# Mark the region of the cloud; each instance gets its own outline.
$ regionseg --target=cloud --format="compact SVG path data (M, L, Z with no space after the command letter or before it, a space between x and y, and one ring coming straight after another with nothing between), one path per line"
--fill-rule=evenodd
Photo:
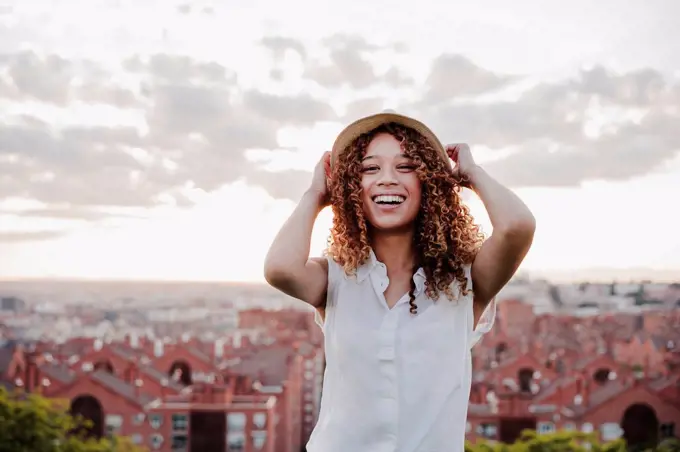
M182 4L177 6L177 11L181 14L187 15L191 13L192 7L191 9L191 5L187 4Z
M57 55L49 55L40 59L34 52L26 51L15 54L2 56L2 60L6 66L6 70L15 91L13 95L20 99L30 98L63 106L68 102L74 68L70 62Z
M479 67L467 58L461 55L451 54L442 54L434 60L426 82L428 90L424 97L425 102L437 99L443 99L480 94L492 90L502 87L515 80L516 76L500 75Z
M370 97L361 99L351 102L347 105L344 120L348 123L362 117L382 111L385 109L385 100L380 97Z
M661 73L649 68L638 70L623 74L617 74L613 73L602 66L597 66L591 69L582 71L579 78L575 81L571 82L568 86L580 94L587 95L595 95L605 100L616 104L630 106L650 106L664 98L668 93L669 86Z
M250 175L249 180L252 184L263 187L269 194L274 194L281 199L289 199L298 202L311 182L311 172L298 170L291 170L275 172L262 170L254 172Z
M70 61L58 55L41 55L29 50L0 55L0 63L6 72L6 79L0 79L0 98L16 101L34 100L66 108L72 100L79 100L89 103L99 103L112 105L121 108L129 108L137 105L137 97L135 93L124 87L113 85L110 74L96 63L89 60Z
M263 117L277 122L282 125L311 125L318 121L330 121L338 118L329 103L313 98L305 93L298 96L281 96L263 93L258 91L249 91L245 93L244 102L256 113Z
M82 205L151 206L155 198L169 187L180 185L181 181L177 179L169 172L162 169L159 163L144 164L125 150L143 146L144 140L133 127L68 127L55 134L40 120L30 120L20 124L0 124L0 192L7 197L20 197L38 200L47 203L63 203Z
M539 86L522 95L519 99L512 101L500 101L485 103L454 103L448 98L433 99L429 105L420 103L406 109L412 110L434 129L440 133L444 141L465 141L471 144L479 144L494 148L518 145L537 139L550 139L569 143L582 135L582 117L588 102L583 98L573 99L566 90L556 89L551 86Z
M191 205L187 186L210 191L237 180L264 187L273 197L298 200L311 175L303 171L270 172L244 156L248 149L279 149L278 134L282 127L310 128L320 121L343 122L393 106L397 97L405 92L400 111L420 117L446 141L463 141L496 149L514 148L514 153L488 163L488 170L512 186L575 185L589 179L622 180L651 171L680 150L678 127L680 104L680 87L651 68L619 74L600 66L585 70L569 79L538 84L512 97L477 97L517 87L520 76L490 72L462 55L444 54L433 60L422 86L398 64L376 68L374 54L408 56L409 48L397 44L377 45L355 36L335 35L323 41L326 60L296 39L279 36L262 38L261 44L272 56L271 70L282 70L276 63L288 51L300 54L304 76L299 86L314 85L297 93L260 90L240 82L238 73L215 61L200 61L188 56L164 53L124 58L117 69L92 61L24 51L0 55L0 103L15 106L29 100L67 111L75 102L106 105L128 110L144 120L139 126L107 125L54 126L47 115L18 113L0 124L0 193L5 197L22 197L42 201L47 207L34 215L61 217L69 214L54 206L70 204L74 216L96 221L99 206L150 207L164 203Z
M569 146L562 145L552 146L535 144L504 159L492 162L486 165L487 169L505 183L514 186L576 186L587 180L627 180L657 170L666 161L672 158L680 152L680 134L673 130L680 119L674 115L657 112L646 115L640 124L627 124L613 132L594 139L583 138L576 144Z
M205 15L214 15L214 9L211 5L201 7L197 6L193 6L189 4L181 4L176 7L177 12L182 15L190 15L193 13L197 13L199 12Z
M85 207L100 206L149 207L170 200L181 205L191 203L184 193L186 184L208 191L240 178L262 181L267 176L258 165L245 159L244 152L250 148L273 149L278 147L277 132L281 126L309 126L320 120L333 120L337 116L328 103L308 95L287 96L242 89L233 73L217 63L196 61L186 56L159 54L144 58L137 56L125 59L120 65L129 75L138 76L139 88L130 103L143 114L146 124L145 132L135 127L67 126L56 129L40 118L26 115L13 117L11 122L0 124L0 191L5 196L35 199L51 205L64 203ZM95 65L71 62L55 56L40 57L31 52L2 60L11 68L22 67L21 60L30 61L30 76L11 77L12 101L33 99L67 108L73 100L82 100L85 95L93 96L93 90L72 90L76 77L87 87L99 83L105 78L95 71L79 70ZM53 65L57 75L45 73L45 81L39 75ZM111 102L120 106L125 102Z
M514 187L539 186L577 186L585 180L624 180L649 173L680 152L680 133L675 125L680 121L680 86L677 81L667 80L658 72L650 68L617 75L601 66L579 72L575 78L556 82L539 84L523 92L517 99L479 102L456 102L456 98L434 97L406 106L433 127L445 142L465 141L473 145L483 145L493 149L513 148L516 152L484 165L500 180Z
M347 86L356 90L361 90L381 84L396 88L412 85L415 81L396 66L392 66L384 71L378 73L370 58L379 52L402 53L404 49L402 45L376 45L357 35L335 34L324 39L322 43L327 51L326 60L311 58L305 58L304 76L325 88L336 89ZM283 41L279 39L277 48L270 41L264 44L271 48L288 49L294 49L304 57L308 52L298 50L302 44L289 41Z
M376 75L370 62L365 59L361 54L359 50L348 46L331 49L329 57L332 62L326 63L314 62L307 67L305 73L306 77L315 81L325 88L337 88L347 85L355 89L362 89L367 88L376 82Z
M300 41L293 38L281 36L267 36L262 38L260 44L267 48L271 53L275 60L282 60L288 50L291 50L298 53L303 60L307 58L307 51L305 45Z
M236 82L236 75L220 64L215 62L198 61L185 55L163 54L155 54L148 57L142 57L138 55L123 60L123 67L127 70L134 73L149 75L158 81L170 83L183 83L192 82L226 84L232 84Z
M62 231L10 231L6 232L0 232L0 243L15 243L24 242L47 241L59 238L67 234L66 232Z
M36 208L17 210L0 210L0 215L12 215L25 218L41 218L52 219L75 220L94 222L105 220L114 217L120 218L141 219L148 218L140 214L136 214L108 211L92 208L76 206L54 206L56 207Z

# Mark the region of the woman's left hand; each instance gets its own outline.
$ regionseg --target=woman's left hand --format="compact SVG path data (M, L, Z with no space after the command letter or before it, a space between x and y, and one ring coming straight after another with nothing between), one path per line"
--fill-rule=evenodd
M471 188L471 178L473 170L477 167L468 144L464 143L455 143L446 146L446 150L449 157L454 162L453 171L454 177L459 181L460 185L467 188Z

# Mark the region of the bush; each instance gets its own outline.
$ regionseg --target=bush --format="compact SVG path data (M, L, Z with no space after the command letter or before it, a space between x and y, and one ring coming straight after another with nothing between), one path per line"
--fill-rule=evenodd
M8 393L4 388L0 387L0 452L16 452L20 451L41 452L95 452L114 451L123 452L142 452L143 450L131 444L127 439L119 438L94 440L71 432L87 427L89 422L73 418L68 412L68 404L63 401L59 401L48 399L32 394Z
M639 452L649 451L664 452L680 452L680 442L675 439L665 440L655 448L639 447L628 449L624 440L621 439L602 444L597 439L597 435L577 432L559 432L552 434L539 435L534 431L526 430L514 444L507 444L492 442L479 442L475 444L467 442L465 448L466 452L625 452L632 450Z

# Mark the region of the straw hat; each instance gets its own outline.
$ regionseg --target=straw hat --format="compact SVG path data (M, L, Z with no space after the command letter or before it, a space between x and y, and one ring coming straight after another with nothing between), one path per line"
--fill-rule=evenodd
M383 112L362 118L348 125L337 137L332 148L331 155L331 166L335 163L340 153L344 152L346 148L360 136L373 130L382 125L389 123L395 123L415 130L422 135L428 140L435 150L437 150L446 161L448 161L448 155L443 145L433 132L425 125L421 122L413 118L388 110Z

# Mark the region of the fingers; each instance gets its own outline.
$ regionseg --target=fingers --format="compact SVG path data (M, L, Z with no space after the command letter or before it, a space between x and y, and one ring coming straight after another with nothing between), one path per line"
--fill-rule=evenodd
M456 144L450 144L446 146L446 151L449 157L450 158L455 161L457 159L458 151L458 145Z
M469 146L465 143L452 143L454 144L450 144L446 145L446 151L450 158L454 160L456 160L461 152L466 149L469 150Z

